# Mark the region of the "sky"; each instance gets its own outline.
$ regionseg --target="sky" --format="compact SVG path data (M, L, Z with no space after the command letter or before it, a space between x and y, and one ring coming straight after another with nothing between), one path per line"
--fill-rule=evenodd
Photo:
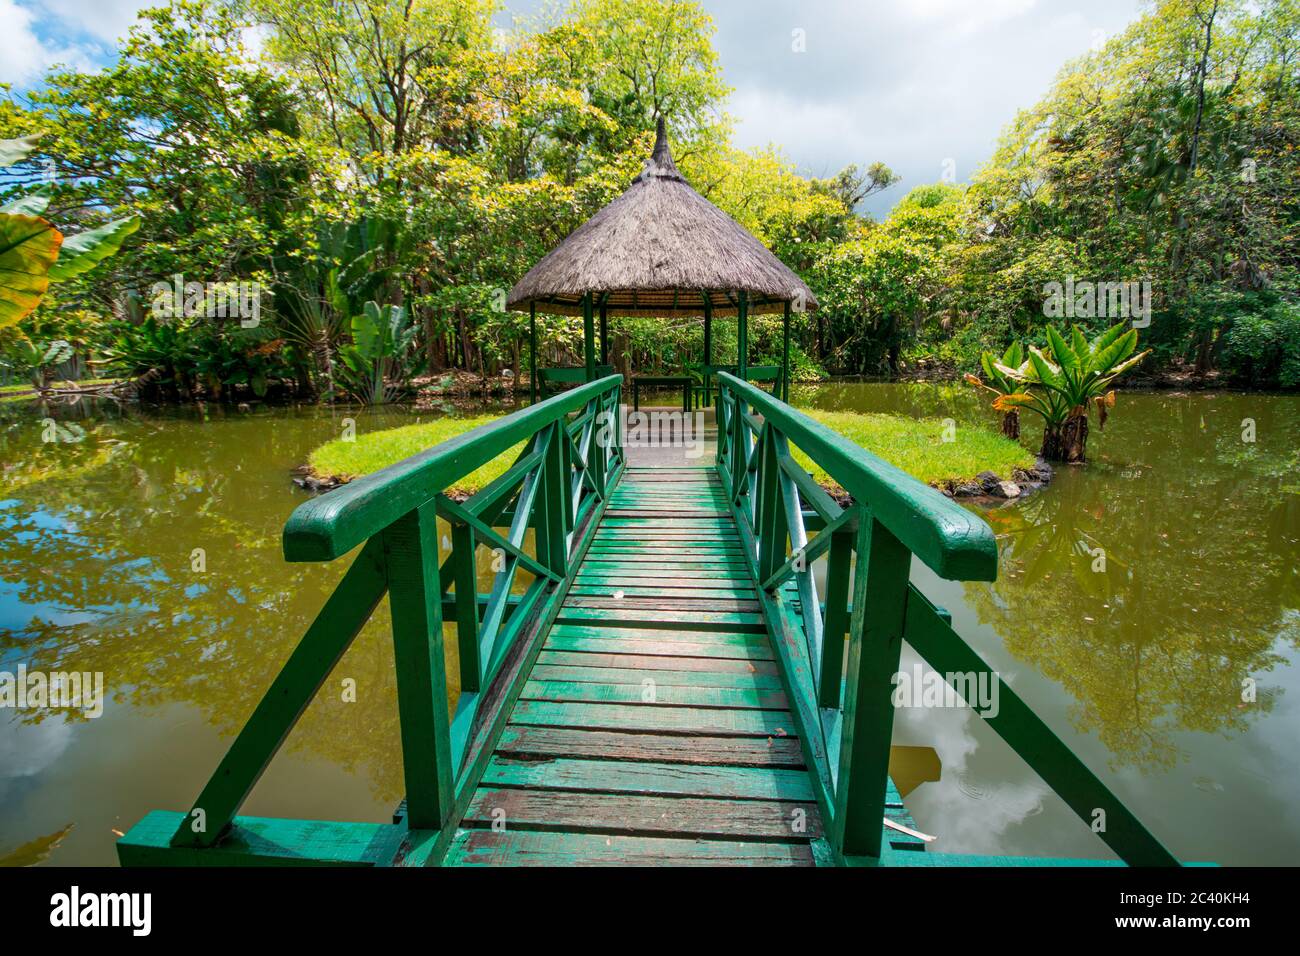
M1020 108L1032 105L1047 89L1063 64L1123 29L1143 11L1139 0L702 0L718 26L715 37L724 79L733 90L726 108L735 120L735 142L742 148L778 145L805 175L829 176L850 163L884 162L903 178L900 184L867 202L866 211L880 218L912 186L949 177L963 183L991 154L999 132ZM0 81L29 88L53 62L89 68L105 63L145 2L138 0L0 0ZM511 14L535 12L542 0L505 0L500 21L508 26Z

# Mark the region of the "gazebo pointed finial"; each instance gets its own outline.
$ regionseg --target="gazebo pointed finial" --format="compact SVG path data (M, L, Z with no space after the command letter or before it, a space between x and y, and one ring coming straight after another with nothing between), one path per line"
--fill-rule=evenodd
M669 144L664 115L657 116L656 139L652 154L646 162L644 169L633 182L640 182L652 177L685 181L675 164Z

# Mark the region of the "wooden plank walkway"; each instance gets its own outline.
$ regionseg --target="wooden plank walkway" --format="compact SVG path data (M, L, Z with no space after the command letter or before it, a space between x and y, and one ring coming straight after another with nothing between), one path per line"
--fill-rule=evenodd
M715 470L698 467L630 467L618 487L555 624L547 636L447 856L447 865L654 864L814 865L824 855L823 825L751 576ZM913 825L896 792L890 792L888 811L907 826ZM890 830L890 839L898 847L919 842Z
M822 824L736 527L727 510L726 494L712 468L630 468L612 499L562 609L540 652L449 854L449 865L648 864L814 864L812 841L822 835Z

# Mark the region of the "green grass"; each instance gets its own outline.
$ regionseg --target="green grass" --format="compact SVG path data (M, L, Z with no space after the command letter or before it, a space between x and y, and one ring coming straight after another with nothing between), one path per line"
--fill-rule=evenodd
M1015 468L1031 468L1035 462L1034 456L1015 442L990 429L967 424L956 425L952 442L943 442L944 422L936 418L912 418L898 415L804 410L806 414L928 484L940 485L972 478L985 470L1009 479ZM358 435L352 443L337 438L317 448L309 457L309 467L316 477L347 481L377 471L481 425L496 420L496 416L440 418L435 421ZM504 473L517 457L522 444L459 480L448 492L473 494ZM823 486L837 487L831 476L796 448L795 457Z
M351 442L335 439L321 446L311 453L308 463L313 474L319 478L334 478L347 481L379 470L486 423L496 420L499 416L481 415L470 417L448 417L425 423L360 434ZM510 468L522 448L521 444L460 479L446 491L473 494Z
M1034 456L1017 443L988 428L966 424L956 425L951 442L944 442L944 421L936 418L913 418L889 414L838 412L803 409L804 413L927 484L938 485L972 478L980 472L990 471L1009 479L1014 468L1031 468L1035 462ZM836 486L835 481L803 452L796 450L796 457L822 485Z

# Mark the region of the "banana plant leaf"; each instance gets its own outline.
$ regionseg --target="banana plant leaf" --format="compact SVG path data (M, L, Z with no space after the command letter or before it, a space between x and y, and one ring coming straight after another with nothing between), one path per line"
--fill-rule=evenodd
M40 137L39 135L20 138L0 140L0 168L11 166L24 160L36 150Z
M50 269L58 259L64 236L51 223L37 216L14 214L0 214L0 328L14 325L35 309L48 289Z
M89 271L100 262L116 253L126 238L139 228L140 220L133 217L111 222L97 228L82 232L64 241L57 260L49 271L50 281L63 281Z
M35 216L39 216L43 214L48 206L50 199L49 194L42 189L38 189L0 206L0 213Z

